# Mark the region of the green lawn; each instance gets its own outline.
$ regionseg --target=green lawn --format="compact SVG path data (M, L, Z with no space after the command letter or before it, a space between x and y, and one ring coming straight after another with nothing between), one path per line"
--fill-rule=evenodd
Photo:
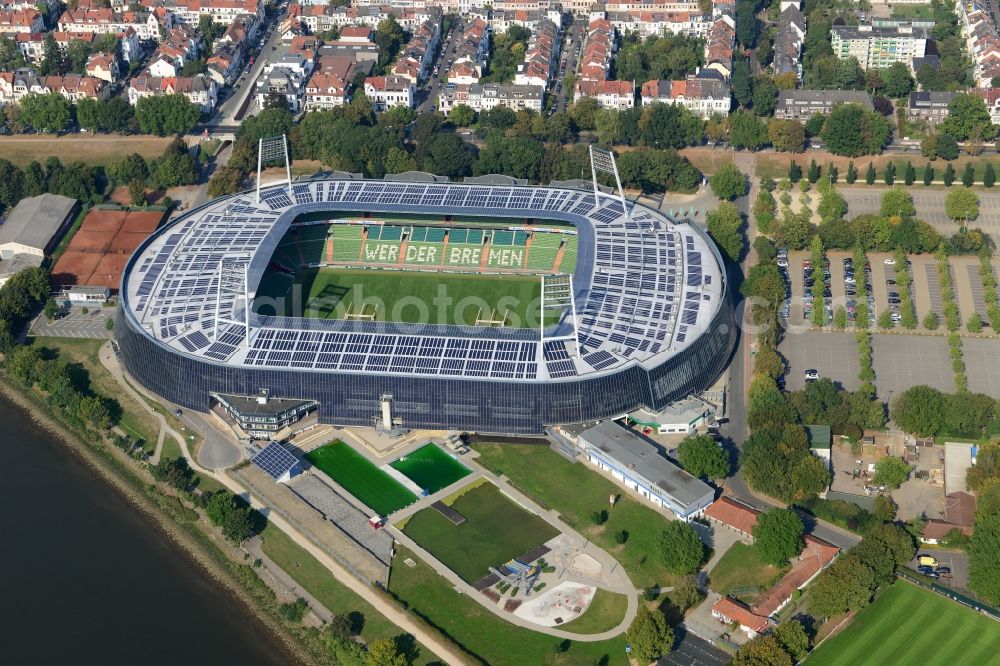
M658 557L657 538L668 519L652 508L626 495L623 489L597 472L585 462L571 463L547 447L534 445L476 444L474 448L481 454L478 462L495 472L505 474L517 488L545 506L558 511L566 522L613 555L625 568L634 584L639 587L670 584L674 577L666 571ZM608 508L608 495L621 495L604 526L595 526L591 519L592 512ZM618 544L614 537L615 533L623 530L628 533L626 544Z
M455 458L432 443L424 446L391 463L391 467L400 472L430 494L434 493L452 484L470 474L470 470Z
M807 660L808 666L839 665L849 666L895 664L919 664L923 666L951 666L957 664L983 666L1000 663L1000 624L937 594L898 579L871 605L854 618L844 631L823 643Z
M565 652L557 653L557 647L562 643L560 639L518 627L502 619L476 601L456 592L448 581L436 573L417 556L404 547L398 547L390 576L389 591L404 603L412 611L442 631L481 662L495 666L541 666L553 664L574 665L605 664L611 666L627 666L624 637L597 642L570 642ZM409 557L417 563L415 567L408 567L404 562Z
M628 601L626 595L612 592L602 589L598 589L592 602L585 612L579 618L562 625L558 628L568 631L581 634L587 634L600 633L615 628L624 619Z
M404 532L467 582L472 583L488 575L490 566L498 566L536 547L558 535L557 531L542 519L522 509L505 497L494 484L487 483L470 490L457 498L451 506L467 519L463 524L455 525L433 508L426 508L413 515L406 523Z
M709 573L709 587L723 595L732 595L745 600L761 590L766 589L783 574L786 569L780 569L760 560L756 548L741 542L736 542L717 563Z
M315 449L305 455L306 459L340 485L355 497L380 515L387 515L412 503L417 498L414 494L345 443L338 440Z
M362 638L368 642L385 638L393 638L402 633L398 627L382 615L364 599L342 584L315 558L296 544L281 530L268 523L262 534L264 541L262 550L300 585L335 615L360 613L363 618ZM436 663L434 654L421 646L420 655L415 664Z
M358 312L363 304L377 307L376 319L380 321L458 325L474 325L481 309L484 317L503 300L503 307L508 310L508 326L525 327L532 323L537 324L538 300L540 296L540 277L527 275L488 275L329 268L303 270L296 278L306 296L304 300L305 313L285 312L290 315L334 319L343 319L347 311ZM288 308L294 307L293 299L288 299Z

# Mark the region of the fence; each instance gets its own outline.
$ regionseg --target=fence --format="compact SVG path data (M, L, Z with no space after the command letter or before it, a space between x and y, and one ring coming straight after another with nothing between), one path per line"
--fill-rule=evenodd
M899 569L896 573L897 577L902 578L923 588L931 590L995 620L1000 621L1000 610L988 605L969 596L963 594L951 588L935 583L923 580L917 576L911 575L906 571Z

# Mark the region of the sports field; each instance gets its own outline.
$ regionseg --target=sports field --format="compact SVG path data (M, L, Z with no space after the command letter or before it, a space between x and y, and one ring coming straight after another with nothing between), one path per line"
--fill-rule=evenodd
M424 446L391 463L390 466L404 475L430 495L452 484L470 474L470 470L452 456L432 443Z
M414 502L417 498L414 494L349 446L338 440L315 449L305 455L306 460L322 471L356 498L380 515L385 516Z
M544 543L559 534L555 529L541 518L522 509L506 497L491 483L485 483L460 495L450 506L467 520L457 526L433 508L423 509L412 516L406 523L403 531L467 582L472 583L488 575L490 566L498 566Z
M845 666L899 664L919 664L923 666L949 666L959 664L977 665L1000 664L1000 624L937 594L898 579L878 600L855 617L844 631L823 643L806 661L809 666L840 665Z
M517 328L537 326L541 282L537 276L506 275L480 275L321 268L304 270L296 278L295 283L302 285L304 312L300 314L290 311L296 299L286 299L286 314L316 318L343 319L347 313L373 313L375 320L408 323L475 325L478 318L490 318L492 310L500 320L506 312L506 326Z

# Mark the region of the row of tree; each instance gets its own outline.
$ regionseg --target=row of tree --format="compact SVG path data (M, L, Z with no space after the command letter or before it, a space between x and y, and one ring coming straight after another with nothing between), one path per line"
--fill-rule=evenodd
M5 106L2 119L4 127L11 133L19 133L29 131L57 133L67 131L75 125L82 129L93 132L128 134L141 133L163 136L189 133L201 118L201 111L181 93L141 98L134 108L122 96L112 96L105 100L90 98L79 99L75 104L57 92L41 94L30 94L21 99L19 103Z
M922 436L932 436L947 435L978 438L986 434L1000 432L1000 404L989 395L967 392L948 394L926 385L916 385L900 393L892 402L890 408L893 421L903 430Z

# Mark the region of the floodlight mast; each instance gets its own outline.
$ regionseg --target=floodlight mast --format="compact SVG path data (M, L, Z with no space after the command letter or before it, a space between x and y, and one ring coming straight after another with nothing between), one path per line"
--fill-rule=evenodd
M605 173L613 176L615 180L617 191L626 219L631 219L631 211L627 203L613 151L589 145L589 152L591 163L593 188L596 202L599 208L601 198L607 196L599 189L597 177L598 172Z
M287 184L289 198L294 201L290 168L287 139L285 135L259 139L258 152L256 203L260 205L261 175L264 163L283 158L286 171L286 179L269 185L280 185Z

